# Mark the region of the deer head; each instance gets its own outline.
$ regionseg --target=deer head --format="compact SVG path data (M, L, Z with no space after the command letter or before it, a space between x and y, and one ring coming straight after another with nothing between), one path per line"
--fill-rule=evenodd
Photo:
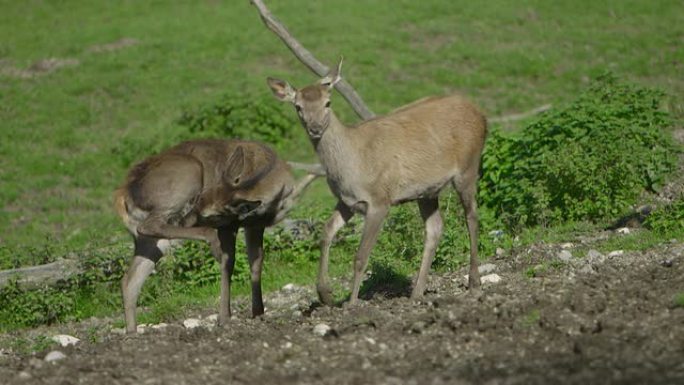
M318 140L324 133L330 124L331 118L330 100L332 89L341 80L340 73L343 60L342 57L337 66L318 82L298 90L293 87L287 82L282 80L269 77L267 80L268 84L276 98L285 102L289 102L293 104L299 117L309 136L313 140Z

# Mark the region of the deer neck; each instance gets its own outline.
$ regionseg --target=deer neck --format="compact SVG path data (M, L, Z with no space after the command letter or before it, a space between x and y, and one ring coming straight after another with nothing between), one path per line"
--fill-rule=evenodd
M354 157L355 149L351 144L351 140L348 129L336 116L332 111L330 118L330 124L321 137L314 145L316 151L320 161L325 168L328 174L336 174L339 169L344 165L349 163L350 159Z

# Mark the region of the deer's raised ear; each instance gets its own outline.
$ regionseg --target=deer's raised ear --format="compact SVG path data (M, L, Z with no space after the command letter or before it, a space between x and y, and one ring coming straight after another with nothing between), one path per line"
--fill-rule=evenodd
M282 101L287 102L294 102L296 93L295 89L287 82L279 79L268 77L267 82L273 93L275 97Z
M341 80L341 69L343 61L343 57L340 57L339 62L335 68L330 70L328 74L320 80L320 84L327 87L331 88Z
M231 155L227 163L227 167L225 171L224 176L225 181L235 187L239 185L242 179L245 166L245 157L243 147L239 145Z

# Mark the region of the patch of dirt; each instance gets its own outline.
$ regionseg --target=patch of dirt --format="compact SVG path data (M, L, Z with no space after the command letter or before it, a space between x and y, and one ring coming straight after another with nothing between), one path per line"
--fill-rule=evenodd
M492 261L502 282L484 287L481 296L466 292L463 286L465 270L450 274L430 276L428 292L423 301L376 296L355 307L346 306L330 308L315 305L313 289L289 286L267 297L267 313L263 319L248 319L248 299L241 300L238 313L227 328L184 329L181 322L133 337L107 332L107 324L93 324L94 319L67 331L84 340L75 346L60 349L67 357L53 364L42 361L47 350L30 357L7 353L0 360L0 377L15 383L58 384L226 384L545 384L630 383L667 384L684 383L684 308L676 306L673 297L684 290L684 242L665 243L649 251L585 255L574 246L539 244ZM95 325L99 328L101 342L86 342ZM331 328L323 337L313 332L315 326L322 323ZM547 267L530 279L526 271L540 264ZM562 247L574 254L573 258L557 259ZM592 242L591 238L573 241L583 249Z
M7 59L0 62L0 74L11 77L24 79L28 79L51 73L61 68L78 66L80 64L79 60L72 58L48 58L39 60L33 63L27 69L19 68L11 64Z
M139 44L139 40L132 38L123 38L114 42L103 44L94 45L88 48L87 52L99 53L116 51L125 48L133 46Z

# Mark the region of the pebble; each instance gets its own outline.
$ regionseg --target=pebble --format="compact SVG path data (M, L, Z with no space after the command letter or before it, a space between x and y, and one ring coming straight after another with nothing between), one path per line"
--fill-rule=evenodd
M603 263L605 260L605 256L597 250L592 249L587 252L587 258L590 263L594 264L599 263Z
M572 258L573 257L571 252L567 250L562 250L557 254L557 258L562 261L565 262L570 262Z
M506 253L505 249L498 247L497 246L495 253L495 254L497 257L501 257L505 256Z
M607 256L610 258L619 257L617 256L622 256L624 253L624 251L622 250L615 250L613 251L609 252Z
M487 274L492 272L492 271L496 270L497 266L495 264L489 263L485 263L487 264L480 265L478 268L479 273L483 274Z
M313 329L314 334L322 337L326 335L330 332L331 328L330 326L324 323L320 323L316 325L315 325Z
M617 228L616 232L620 234L630 234L631 231L630 230L628 227Z
M212 314L208 316L204 319L205 321L205 323L212 323L214 324L218 322L218 314Z
M63 359L67 357L65 354L60 351L55 350L50 352L45 356L44 360L47 362L55 362Z
M659 262L663 267L667 267L668 268L673 266L673 261L669 259L665 259Z
M24 371L22 371L18 373L17 378L20 380L27 380L32 379L32 375L28 372Z
M187 329L194 329L198 327L202 326L202 324L201 320L194 318L190 318L183 321L183 326Z
M575 247L574 246L574 244L570 242L566 242L568 243L564 243L559 246L563 249L567 249Z
M586 264L580 268L579 271L580 273L587 274L592 274L594 273L594 269L590 264Z
M282 287L282 291L287 292L291 292L295 291L296 287L293 283L288 283Z
M168 324L164 323L161 323L153 325L149 326L153 329L158 330L163 330L167 328L168 326Z
M497 274L493 273L481 277L480 280L482 284L495 284L501 282L501 277Z
M63 347L65 347L71 345L76 345L79 341L80 343L80 339L77 338L69 335L61 334L60 335L56 335L51 338L53 341L59 344Z

